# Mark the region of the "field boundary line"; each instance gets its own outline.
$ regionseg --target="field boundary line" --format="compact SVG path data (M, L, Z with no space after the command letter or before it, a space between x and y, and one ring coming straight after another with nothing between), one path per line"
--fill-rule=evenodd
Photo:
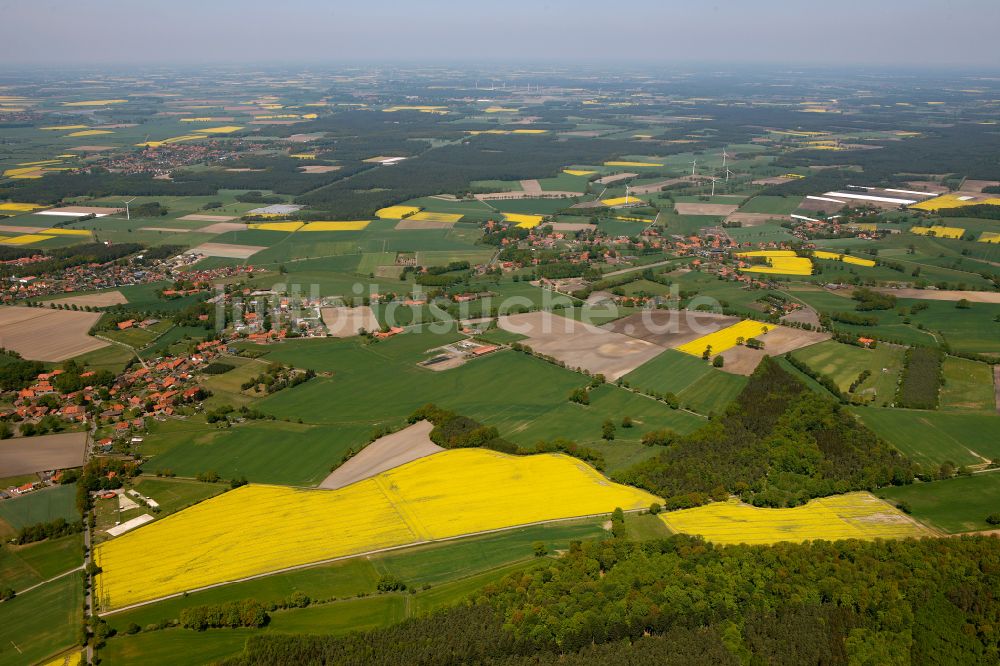
M330 558L313 562L296 565L258 574L198 587L117 608L103 611L98 615L103 616L113 615L170 599L224 586L258 579L289 572L321 566L331 563L424 545L447 542L472 537L503 532L527 527L607 516L612 512L597 513L545 520L486 530L437 539L431 539ZM648 510L645 508L625 510L624 513L638 513Z
M74 568L66 571L48 579L37 583L15 593L15 598L33 590L37 588L65 577L79 571L84 571L84 566L82 564Z

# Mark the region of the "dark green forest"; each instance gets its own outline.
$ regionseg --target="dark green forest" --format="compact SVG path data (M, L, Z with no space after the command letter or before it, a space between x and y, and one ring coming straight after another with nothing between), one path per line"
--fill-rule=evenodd
M733 493L755 506L780 507L801 505L811 498L887 485L911 483L917 468L845 411L838 402L812 392L770 358L765 358L735 401L721 416L689 435L673 437L670 444L656 456L624 472L618 480L645 488L665 498L667 508L683 508L723 499Z
M1000 656L1000 552L994 539L982 537L934 540L818 542L769 546L713 546L695 537L677 536L638 544L617 539L572 544L568 552L484 588L465 604L383 629L343 637L259 635L249 639L243 654L224 663L232 666L303 664L480 664L498 666L616 664L995 664Z

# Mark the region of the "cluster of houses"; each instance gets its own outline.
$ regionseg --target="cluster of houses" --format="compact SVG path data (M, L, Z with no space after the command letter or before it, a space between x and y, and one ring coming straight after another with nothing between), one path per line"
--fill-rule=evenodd
M185 267L197 259L186 254L167 260L153 262L149 265L142 265L131 259L123 265L116 262L82 264L66 268L52 275L44 276L9 277L10 284L0 292L0 299L4 304L22 300L85 291L95 291L133 285L170 281L173 270ZM205 290L215 281L252 272L253 268L248 266L225 266L216 268L191 271L185 274L185 279L195 283L197 292ZM168 289L163 294L168 297L184 295L188 290L180 292ZM10 264L22 261L21 266L29 265L35 261L13 260ZM39 261L47 259L43 256Z

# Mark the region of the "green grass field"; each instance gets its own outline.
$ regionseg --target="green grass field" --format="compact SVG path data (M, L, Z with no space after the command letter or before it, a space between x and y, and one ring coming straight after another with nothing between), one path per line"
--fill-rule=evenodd
M0 517L16 529L44 522L50 522L58 518L63 518L68 521L80 519L75 504L76 484L71 484L45 488L8 500L0 501Z
M986 437L985 433L996 432L1000 424L1000 414L963 414L916 410L870 408L854 408L854 413L870 428L909 457L922 464L938 465L946 461L959 465L975 465L1000 458L1000 442L994 437Z
M985 522L986 515L1000 512L1000 472L985 472L967 477L961 477L928 483L916 483L912 485L888 488L879 491L879 496L894 502L906 502L915 518L947 533L956 533L997 528Z
M223 484L214 484L175 478L160 478L152 476L140 476L134 481L133 486L139 493L154 500L159 504L161 511L160 515L167 515L224 492L229 487Z
M10 587L18 592L83 564L83 540L82 533L61 538L28 544L23 546L5 545L0 551L0 587Z
M701 413L720 412L733 400L746 383L746 378L718 370L699 358L673 350L667 350L625 376L624 380L630 385L642 389L673 393L677 395L681 404Z
M793 352L792 355L803 362L813 370L831 378L843 392L847 393L851 385L863 371L870 371L870 376L856 388L854 395L878 405L890 403L894 400L900 371L902 366L903 348L884 344L872 350L831 341L827 341Z
M780 196L769 196L761 195L751 199L740 208L740 212L782 215L786 215L790 214L796 210L802 198L795 196L782 197Z
M0 604L0 665L8 666L37 663L73 645L79 640L82 617L83 592L82 579L79 575L70 575Z
M942 363L943 381L939 396L939 407L943 410L976 410L996 413L996 402L992 367L987 364L947 355Z

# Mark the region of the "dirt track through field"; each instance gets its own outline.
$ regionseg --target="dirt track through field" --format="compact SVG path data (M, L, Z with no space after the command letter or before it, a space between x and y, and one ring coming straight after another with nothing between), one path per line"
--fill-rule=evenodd
M376 440L335 470L319 484L318 488L329 489L338 489L388 470L444 450L430 440L429 435L434 426L428 421L420 421L398 432L387 435Z
M18 476L37 472L78 467L83 466L85 450L86 432L74 432L28 437L21 437L0 441L0 476Z
M88 332L102 315L95 313L13 306L0 308L0 346L18 352L24 359L47 361L61 361L81 354L108 346L107 342L89 336Z

